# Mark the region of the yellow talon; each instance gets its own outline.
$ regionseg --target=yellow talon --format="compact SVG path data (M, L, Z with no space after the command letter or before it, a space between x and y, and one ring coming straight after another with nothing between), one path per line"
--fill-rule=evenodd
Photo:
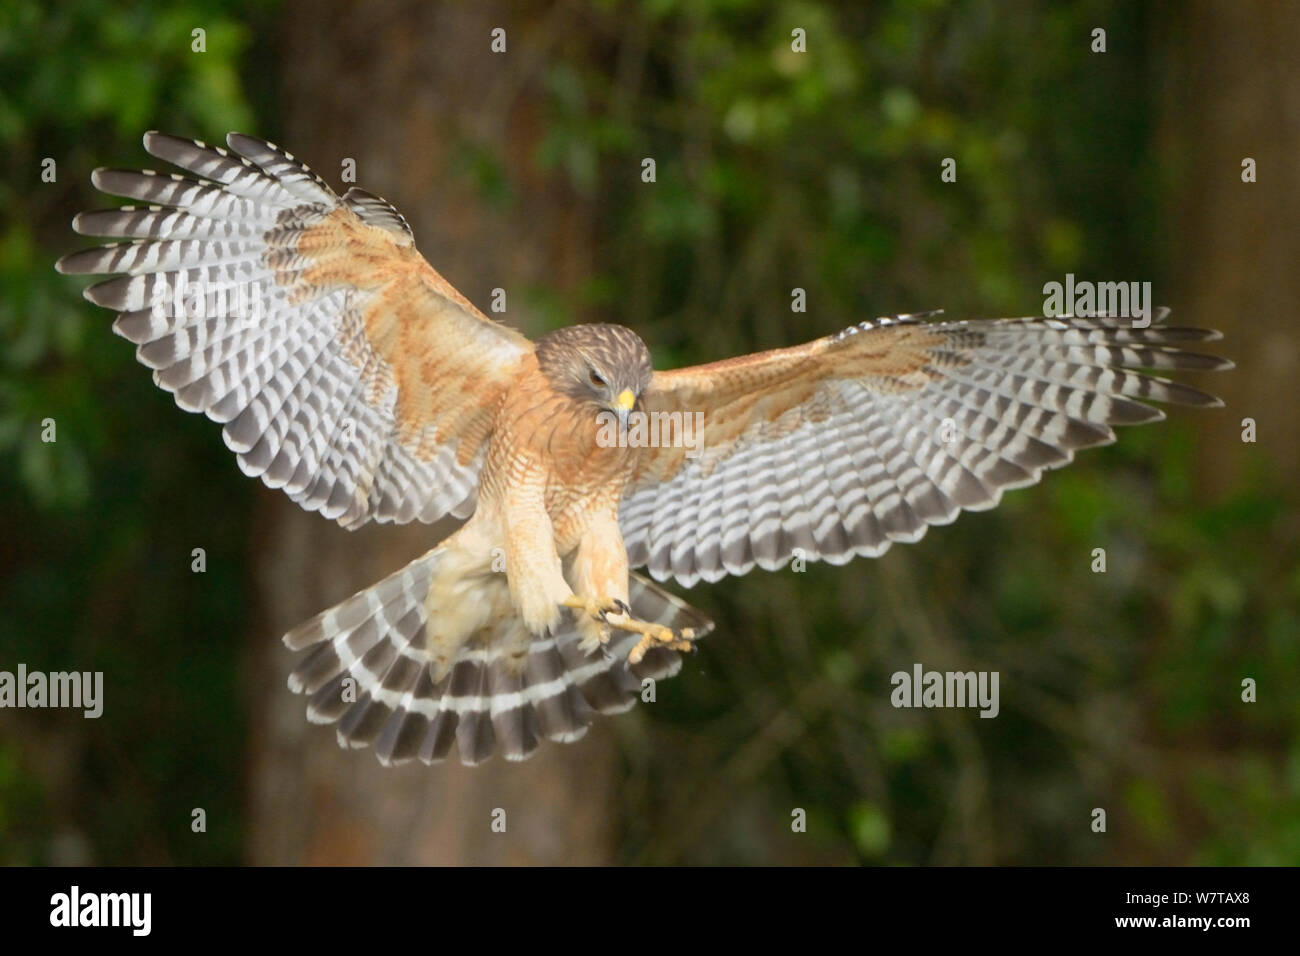
M655 646L661 646L667 649L682 652L691 652L694 648L692 641L695 636L694 628L687 628L677 631L663 625L641 621L629 618L625 619L614 618L609 621L615 627L641 634L641 638L628 654L628 662L633 665L640 663L648 651Z
M561 601L562 606L582 611L589 616L601 620L611 614L627 614L630 610L627 605L618 598L606 597L587 597L571 594Z
M611 627L642 635L628 655L629 664L639 664L651 647L660 646L674 651L687 652L694 650L695 628L684 628L678 631L661 624L639 620L631 616L630 609L622 600L606 597L588 598L572 594L562 601L562 605L585 613L591 621L581 621L579 625L585 636L579 646L584 650L589 651L609 640Z
M590 598L577 595L570 595L561 602L562 606L582 612L576 621L581 637L578 648L588 654L608 643L612 634L608 619L610 615L620 615L629 610L626 604L617 598L605 597L596 597Z

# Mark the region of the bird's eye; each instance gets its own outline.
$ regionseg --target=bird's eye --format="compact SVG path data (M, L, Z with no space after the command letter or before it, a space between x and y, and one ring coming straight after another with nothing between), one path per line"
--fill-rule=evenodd
M591 384L598 388L604 388L607 383L595 370L590 370L589 375Z

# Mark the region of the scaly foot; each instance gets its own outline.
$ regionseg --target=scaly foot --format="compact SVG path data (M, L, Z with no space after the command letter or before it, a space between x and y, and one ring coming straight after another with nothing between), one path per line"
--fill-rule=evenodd
M578 620L579 629L583 636L578 648L588 653L597 647L607 644L611 635L611 627L642 635L629 654L628 661L634 665L640 662L652 647L665 647L672 651L689 652L694 649L695 630L691 628L675 630L667 626L634 618L628 605L618 598L569 595L561 605L584 613Z
M628 605L618 598L606 597L587 597L571 594L562 601L562 606L582 611L590 616L603 620L610 614L630 615L630 609Z
M638 620L627 615L607 617L607 623L613 627L641 634L641 638L629 653L628 660L631 665L638 664L652 647L664 647L670 650L682 652L689 652L694 650L695 629L691 628L676 630L660 624Z
M630 609L627 604L618 598L604 597L585 597L574 594L567 597L561 602L563 606L582 612L577 621L578 628L582 636L578 646L585 653L589 653L599 647L607 644L611 636L610 616L624 617L630 615Z

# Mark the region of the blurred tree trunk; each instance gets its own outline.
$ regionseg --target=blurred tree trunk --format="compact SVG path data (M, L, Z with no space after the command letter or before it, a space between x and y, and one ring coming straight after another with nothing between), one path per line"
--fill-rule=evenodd
M394 0L358 5L332 0L326 3L290 2L284 10L281 73L283 142L341 192L341 162L356 159L357 184L389 199L408 217L425 257L485 312L494 287L508 290L508 321L535 335L517 312L527 283L571 288L590 272L589 217L568 190L536 173L532 160L542 128L535 92L549 47L565 35L565 11L511 13L492 5L427 4ZM254 739L249 784L248 859L258 864L350 864L601 863L613 861L615 830L609 811L615 754L608 725L599 723L574 746L546 745L522 766L495 760L472 770L453 764L383 768L369 750L345 752L336 745L334 729L307 724L303 701L284 686L294 658L277 639L287 629L407 563L452 528L371 526L352 534L268 491L263 500L254 567L264 612L256 630L248 682ZM512 201L486 205L467 170L483 168L483 158L500 164ZM490 30L507 27L507 54L490 52ZM507 833L491 832L493 809L507 810ZM467 142L482 152L472 158L455 144Z
M1293 486L1300 477L1300 419L1296 414L1296 386L1300 362L1300 168L1300 75L1294 44L1300 33L1300 5L1289 3L1225 4L1200 0L1179 15L1153 18L1172 55L1167 64L1164 135L1170 168L1181 171L1170 221L1175 225L1173 277L1187 304L1172 317L1183 323L1222 329L1227 337L1220 351L1236 360L1237 371L1205 378L1206 385L1226 399L1227 412L1208 421L1200 467L1206 485L1222 493L1249 475L1251 461L1264 458L1279 481ZM1256 420L1258 445L1241 444L1242 418ZM1256 162L1256 183L1242 182L1244 158Z

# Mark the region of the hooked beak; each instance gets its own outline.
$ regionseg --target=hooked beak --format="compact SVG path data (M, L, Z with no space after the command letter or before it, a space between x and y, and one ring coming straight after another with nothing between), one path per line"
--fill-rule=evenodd
M636 398L635 394L629 389L625 389L616 397L615 404L621 426L626 426L630 412L634 406Z

